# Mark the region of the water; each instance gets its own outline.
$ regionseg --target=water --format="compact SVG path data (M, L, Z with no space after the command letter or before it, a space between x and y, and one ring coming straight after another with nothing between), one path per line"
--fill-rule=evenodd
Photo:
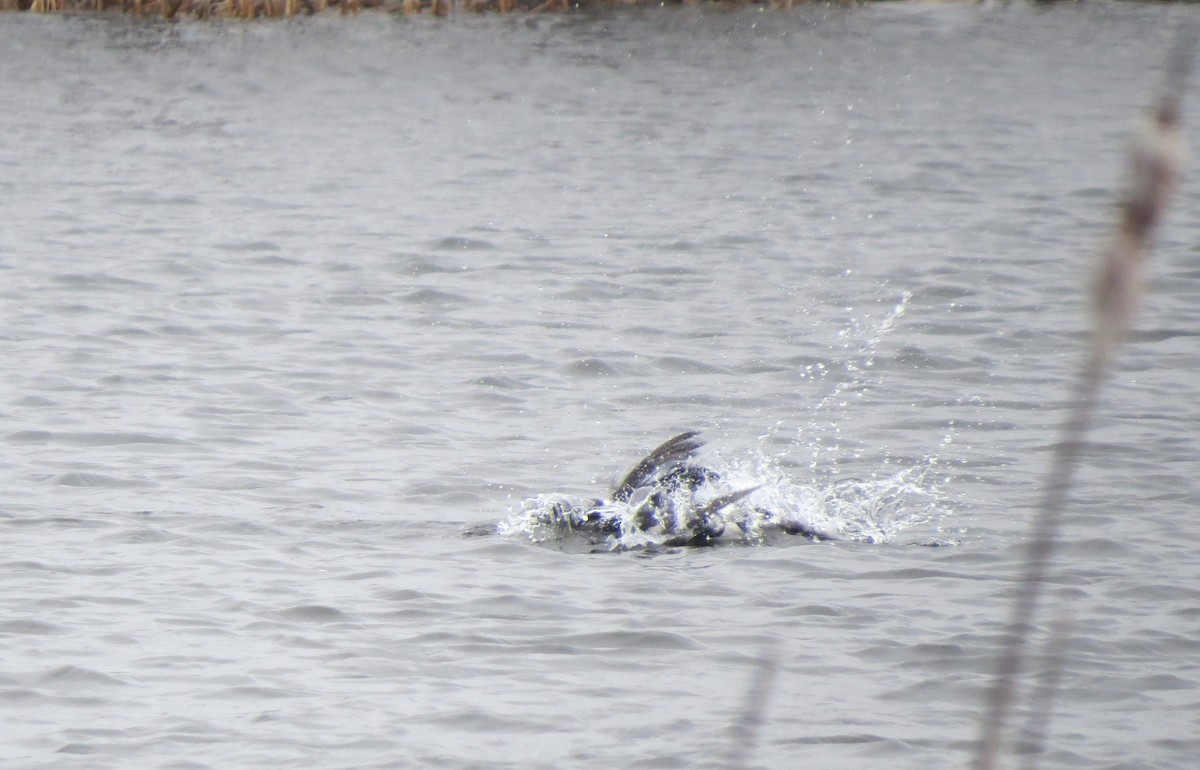
M557 17L333 18L247 25L5 15L0 24L0 277L3 329L0 669L0 759L6 768L614 768L720 767L741 747L755 767L962 767L969 761L1031 509L1082 344L1084 282L1111 216L1122 142L1159 81L1169 36L1195 9L1097 4L1052 8L891 5L770 12L665 10ZM1185 184L1154 259L1152 293L1108 387L1084 456L1050 596L1053 614L1069 616L1060 695L1041 766L1192 768L1200 756L1200 560L1196 560L1200 187ZM834 543L779 537L702 549L598 549L522 531L469 537L515 520L542 495L598 498L648 449L684 430L704 431L704 462L847 534ZM739 747L734 727L763 654L778 659L757 743Z

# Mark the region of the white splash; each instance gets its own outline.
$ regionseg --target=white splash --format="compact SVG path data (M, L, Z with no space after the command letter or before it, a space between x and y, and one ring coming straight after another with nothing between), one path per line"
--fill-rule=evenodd
M774 545L789 537L875 543L895 542L903 533L938 521L946 512L937 484L930 480L933 463L858 479L841 479L831 482L799 482L778 468L771 459L758 454L741 462L705 464L717 477L696 492L683 488L673 490L669 508L677 513L646 525L644 500L637 497L626 502L573 499L561 494L544 494L524 500L498 527L499 534L521 536L538 543L586 545L616 551L669 547L694 544ZM697 544L692 537L688 519L718 496L754 487L747 496L712 513L713 525L706 529L720 533ZM930 544L929 537L917 541Z
M578 500L557 493L525 499L497 528L501 534L522 536L539 543L579 542L612 550L732 543L755 545L777 542L783 537L880 543L894 542L904 532L939 520L949 510L938 478L938 456L953 440L955 429L950 424L936 452L903 469L890 460L864 477L845 478L835 458L842 455L842 429L854 401L859 401L881 381L873 368L879 346L896 328L913 296L905 291L882 317L857 316L837 335L845 377L832 384L831 391L814 406L808 432L820 438L801 443L798 436L786 454L810 456L805 470L787 469L766 451L767 442L786 425L782 419L761 435L754 455L730 462L706 459L703 466L712 475L700 486L660 489L652 502L636 495L628 501ZM717 509L705 508L722 497L744 490L754 491ZM824 363L799 374L806 378L820 378L830 374Z

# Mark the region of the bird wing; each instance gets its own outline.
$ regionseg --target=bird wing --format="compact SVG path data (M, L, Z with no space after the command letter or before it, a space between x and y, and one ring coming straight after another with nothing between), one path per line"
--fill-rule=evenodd
M681 465L695 453L704 443L697 431L690 431L678 435L660 445L633 467L615 489L612 496L614 501L626 502L637 488L644 486L657 476Z

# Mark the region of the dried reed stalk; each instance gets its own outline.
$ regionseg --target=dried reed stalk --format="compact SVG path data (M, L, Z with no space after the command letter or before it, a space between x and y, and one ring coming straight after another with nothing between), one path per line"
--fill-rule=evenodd
M778 666L777 642L769 642L758 660L754 676L749 686L737 721L732 726L733 737L726 763L727 770L743 770L757 745L759 731L765 717L767 703Z
M1116 348L1127 333L1142 293L1144 272L1156 227L1160 223L1182 167L1185 154L1180 135L1180 103L1194 55L1196 32L1190 29L1181 33L1169 60L1166 87L1146 126L1136 135L1129 150L1129 186L1119 208L1119 227L1104 251L1103 261L1093 294L1094 323L1089 351L1076 383L1074 400L1058 442L1031 527L1029 544L993 682L976 765L981 770L994 770L998 765L1009 714L1016 697L1028 639L1034 628L1043 587L1054 552L1064 507L1084 435L1090 423L1099 388L1107 373Z
M1069 644L1069 638L1074 626L1074 613L1069 606L1065 590L1060 597L1060 605L1064 608L1052 621L1048 638L1044 646L1042 661L1045 671L1038 681L1036 690L1029 695L1029 707L1024 730L1018 743L1022 746L1023 754L1022 770L1037 770L1049 734L1058 687Z

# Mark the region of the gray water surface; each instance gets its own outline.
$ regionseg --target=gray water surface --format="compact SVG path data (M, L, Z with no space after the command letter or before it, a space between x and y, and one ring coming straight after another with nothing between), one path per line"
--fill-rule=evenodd
M718 768L737 747L735 725L762 655L778 659L752 767L964 767L970 759L1032 507L1085 337L1084 286L1113 215L1123 142L1160 81L1170 35L1196 8L1091 4L1044 8L893 4L771 12L661 9L554 17L318 18L276 23L155 23L123 18L0 16L0 306L3 310L0 473L0 764L7 768ZM1052 614L1069 617L1060 694L1042 767L1194 768L1200 758L1200 482L1200 186L1183 186L1153 262L1151 292L1089 436L1050 593ZM526 516L548 495L600 497L645 450L688 428L705 432L707 463L801 514L843 526L854 536L830 543L778 537L701 549L599 549L537 536Z

